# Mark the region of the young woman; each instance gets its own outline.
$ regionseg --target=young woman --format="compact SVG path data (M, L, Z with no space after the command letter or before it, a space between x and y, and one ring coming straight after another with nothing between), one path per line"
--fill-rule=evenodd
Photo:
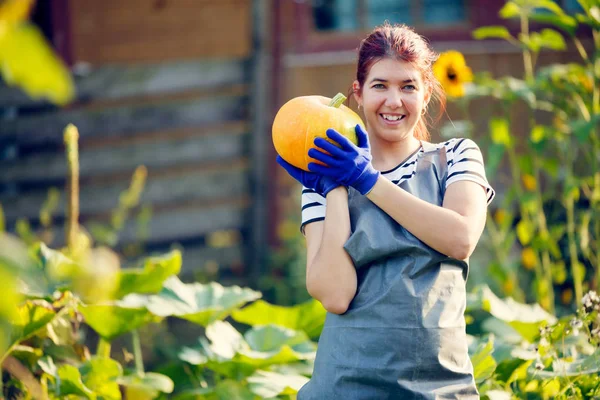
M486 180L481 151L470 139L454 139L438 144L429 143L425 117L430 101L437 98L444 110L444 95L432 72L432 64L437 56L422 37L406 26L386 24L375 29L360 45L356 79L353 84L353 95L364 115L367 133L357 126L358 146L331 129L326 133L338 146L318 137L308 155L317 161L309 165L310 173L297 169L278 157L278 162L304 186L302 194L302 227L307 243L307 289L329 312L320 338L312 379L299 392L298 399L478 399L466 339L464 313L466 300L465 285L468 273L468 260L484 230L487 206L495 194Z

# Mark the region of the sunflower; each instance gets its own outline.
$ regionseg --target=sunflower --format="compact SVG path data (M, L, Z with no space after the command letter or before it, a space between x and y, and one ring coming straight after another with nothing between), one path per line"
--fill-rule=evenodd
M433 70L434 74L441 84L447 94L452 97L460 97L464 96L464 83L471 82L473 78L471 69L467 66L463 55L457 51L448 51L441 54L433 66Z

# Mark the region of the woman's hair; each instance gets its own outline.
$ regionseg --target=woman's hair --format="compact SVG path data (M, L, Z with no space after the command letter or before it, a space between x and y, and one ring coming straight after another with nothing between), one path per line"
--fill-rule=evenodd
M387 58L408 62L412 64L421 72L422 78L427 90L431 93L430 101L438 101L440 105L437 120L445 112L446 100L445 94L439 82L435 77L432 70L432 65L438 57L437 53L433 51L426 40L411 28L405 25L391 25L387 22L375 28L366 38L361 41L358 51L358 58L356 79L360 86L361 91L371 67L376 61ZM429 140L429 134L424 114L419 120L415 128L415 137L424 140Z

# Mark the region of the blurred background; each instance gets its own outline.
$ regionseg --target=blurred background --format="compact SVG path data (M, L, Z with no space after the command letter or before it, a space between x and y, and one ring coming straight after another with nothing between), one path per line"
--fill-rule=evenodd
M487 176L498 195L490 207L486 229L472 260L468 287L476 308L490 312L489 293L523 303L538 303L534 309L513 309L516 315L569 315L585 302L587 292L600 286L600 141L597 130L600 119L600 4L595 0L102 0L0 0L0 228L33 249L40 241L75 258L70 238L74 193L79 193L77 218L88 245L113 249L117 267L126 270L148 257L181 250L181 281L245 286L261 292L264 300L289 307L310 300L304 287L305 247L300 228L300 186L277 165L270 132L273 119L280 106L296 96L347 94L355 77L357 46L373 27L386 21L411 25L442 55L434 69L448 96L448 108L439 121L431 122L432 143L455 137L470 137L482 148ZM196 340L199 331L172 323L179 342ZM507 332L467 318L472 334ZM0 261L15 248L0 241ZM148 328L155 345L164 328ZM154 363L169 352L152 350ZM78 187L68 181L76 170ZM174 339L157 345L174 347Z
M332 97L338 92L347 93L354 78L357 44L371 28L385 21L409 24L430 40L435 51L458 50L472 70L496 76L523 76L522 50L501 39L475 40L471 31L485 25L503 25L513 34L520 30L519 22L500 18L499 13L505 1L297 0L266 1L236 0L137 0L133 1L45 0L35 3L30 17L68 68L74 81L74 95L60 105L38 96L33 98L17 87L1 86L0 167L0 198L9 231L41 229L40 211L52 188L58 189L53 221L59 227L66 217L66 167L62 131L69 122L78 127L80 135L81 221L97 239L117 246L127 255L164 251L176 244L183 249L183 278L216 280L261 285L264 290L278 290L274 281L290 274L301 292L303 271L288 271L289 264L303 268L303 262L293 263L293 257L303 257L304 249L282 244L297 235L299 218L298 187L276 164L269 130L275 113L284 102L296 96L316 94ZM146 182L138 201L129 206L125 221L114 221L114 209L119 206L119 195L129 187L134 170L142 164L147 170ZM538 65L573 61L580 57L573 45L562 51L541 52ZM432 141L441 141L440 129L446 121L465 119L451 103L447 114L432 129ZM489 114L484 103L477 103L471 116L473 123L488 124ZM511 129L514 135L526 134L525 113L516 111ZM581 6L574 0L556 2L567 12L578 12ZM58 247L65 236L60 229L54 231L48 245ZM43 59L31 57L29 67L44 75ZM501 199L506 185L499 179L493 182ZM590 46L590 32L579 33L584 44ZM288 282L279 289L280 297L286 294ZM483 129L473 136L486 136Z

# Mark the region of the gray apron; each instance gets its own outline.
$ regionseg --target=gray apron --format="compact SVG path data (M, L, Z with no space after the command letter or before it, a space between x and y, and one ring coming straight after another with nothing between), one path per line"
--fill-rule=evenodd
M466 337L464 315L466 303L466 281L468 273L468 264L441 254L420 241L364 196L350 187L349 192L349 208L351 224L351 234L344 247L356 267L358 282L357 292L346 313L339 315L328 313L319 342L312 379L298 392L297 400L330 399L356 400L361 399L478 399ZM424 151L419 154L415 176L401 183L400 187L423 200L441 206L443 201L447 171L447 160L444 146L438 150L430 143L422 142Z

